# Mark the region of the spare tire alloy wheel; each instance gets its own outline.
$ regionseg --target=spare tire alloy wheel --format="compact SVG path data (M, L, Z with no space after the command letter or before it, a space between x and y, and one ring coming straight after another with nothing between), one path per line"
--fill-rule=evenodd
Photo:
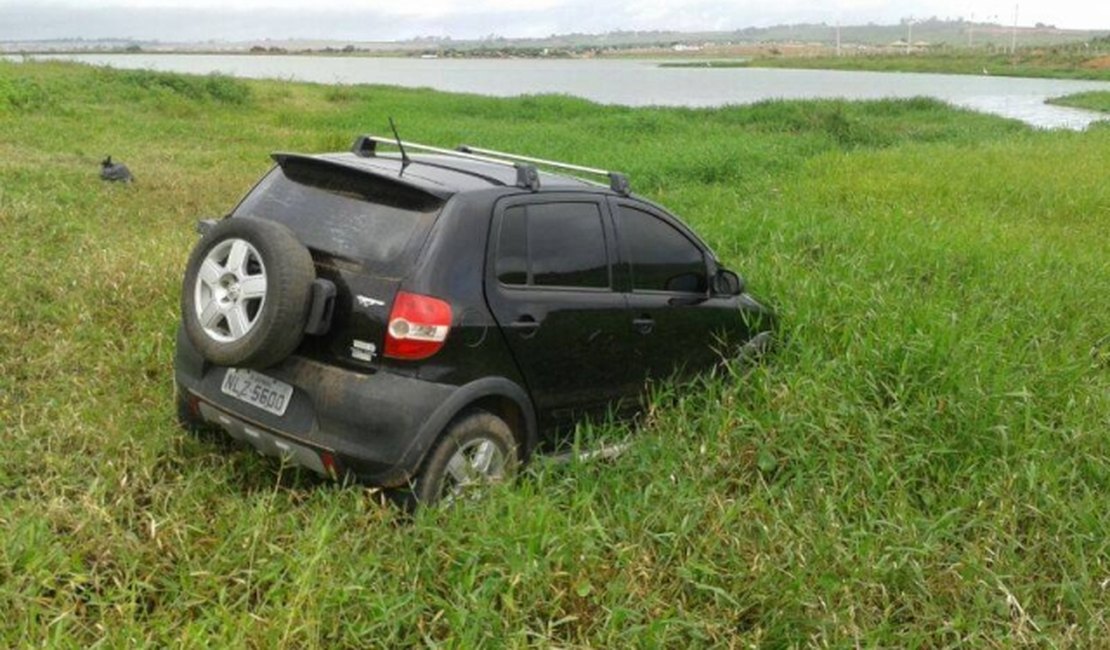
M211 228L198 243L190 256L184 278L181 304L184 328L189 339L204 359L217 365L263 369L279 362L291 354L303 338L315 272L311 256L289 228L276 222L246 217L234 217L223 220Z
M205 257L197 275L195 291L195 309L204 332L214 340L227 343L243 339L257 323L265 305L267 286L266 267L256 248L243 239L231 238L221 242L211 249Z

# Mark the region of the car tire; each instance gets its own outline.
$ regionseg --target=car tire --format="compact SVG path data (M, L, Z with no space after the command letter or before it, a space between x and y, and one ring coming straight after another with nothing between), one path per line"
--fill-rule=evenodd
M471 410L456 418L446 429L429 454L409 488L393 491L393 500L410 511L418 506L480 498L494 485L511 480L515 475L519 466L518 444L511 430L505 421L489 412L481 410Z
M211 227L193 249L185 271L181 302L182 318L187 336L203 357L214 364L261 369L274 365L291 354L303 338L315 272L311 255L287 227L277 222L238 217L225 219Z

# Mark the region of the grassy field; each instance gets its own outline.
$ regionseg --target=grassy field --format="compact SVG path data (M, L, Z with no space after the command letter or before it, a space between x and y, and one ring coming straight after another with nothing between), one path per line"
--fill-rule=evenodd
M701 62L665 63L660 65L678 67L758 67L905 72L1034 77L1098 80L1110 80L1110 47L1104 45L1094 52L1078 47L1020 48L1014 56L1002 51L970 50L955 50L901 54L852 54L838 57L832 54L813 56L765 56L742 60L718 60Z
M0 61L0 424L5 448L0 460L0 645L212 647L598 646L1097 646L1110 638L1110 198L1110 127L1049 133L923 99L869 102L773 102L720 110L627 109L554 96L504 100L382 87L334 87ZM788 342L771 364L678 389L663 386L629 453L610 463L539 464L484 504L420 514L407 524L366 488L328 483L175 428L171 398L171 364L180 275L198 217L224 214L269 164L269 151L346 149L356 132L383 132L390 114L408 139L451 145L462 141L629 171L636 191L666 203L704 233L722 258L779 310ZM130 165L138 181L130 187L101 184L96 163L108 153ZM584 440L619 439L629 432L615 424L582 428Z
M1050 99L1048 103L1110 113L1110 91L1092 91L1088 92L1083 92Z

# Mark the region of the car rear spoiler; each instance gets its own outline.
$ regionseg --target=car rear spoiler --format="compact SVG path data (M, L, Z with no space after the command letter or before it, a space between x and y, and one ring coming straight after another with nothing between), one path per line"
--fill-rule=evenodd
M426 184L410 181L403 177L399 177L382 173L377 173L358 164L349 164L341 159L305 154L286 152L273 152L270 157L279 165L283 167L289 162L305 163L315 165L328 166L360 174L371 175L376 179L397 185L411 191L415 191L441 202L445 201L453 195L452 191L430 187Z

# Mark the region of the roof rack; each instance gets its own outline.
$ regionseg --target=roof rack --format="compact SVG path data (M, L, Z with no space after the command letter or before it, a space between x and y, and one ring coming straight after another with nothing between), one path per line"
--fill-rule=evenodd
M536 164L583 173L608 176L609 188L625 197L630 194L630 186L627 176L621 173L594 168L462 145L455 150L426 145L365 134L356 138L351 151L360 157L370 157L376 155L376 148L378 144L394 146L400 145L410 149L435 153L470 160L514 167L517 172L516 186L535 191L539 189L540 182Z

